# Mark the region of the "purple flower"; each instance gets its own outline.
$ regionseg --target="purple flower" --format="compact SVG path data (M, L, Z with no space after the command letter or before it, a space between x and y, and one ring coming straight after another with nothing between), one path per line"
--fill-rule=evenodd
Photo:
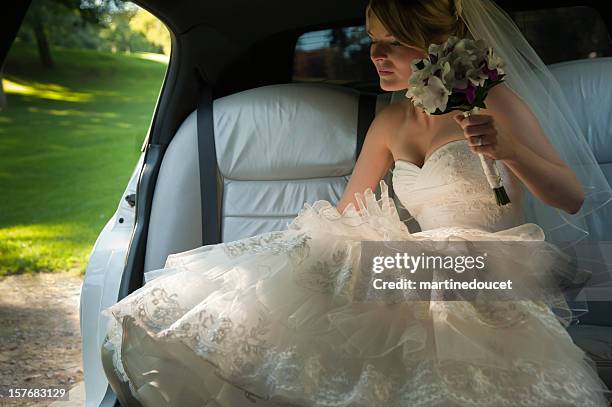
M487 75L490 80L495 81L498 79L498 73L497 69L494 69L492 70L485 66L485 67L482 68L482 72L486 75Z
M463 93L465 94L468 101L468 103L472 104L475 101L476 97L476 87L470 82L468 82L468 84L466 88L460 89L456 88L452 90L459 93Z

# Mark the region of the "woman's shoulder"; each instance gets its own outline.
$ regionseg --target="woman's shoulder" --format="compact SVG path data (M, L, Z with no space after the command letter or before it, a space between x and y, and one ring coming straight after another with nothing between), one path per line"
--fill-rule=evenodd
M382 117L382 120L386 121L389 125L387 133L387 144L391 152L406 151L412 145L416 135L423 133L423 128L418 124L417 113L413 104L408 98L389 105L379 113Z
M374 121L376 123L376 127L383 128L388 137L393 137L405 124L408 119L409 121L409 113L404 101L400 101L388 105L381 109L376 115Z
M401 127L404 120L404 113L398 103L394 103L385 106L378 111L369 127L366 137L366 144L384 146L391 151L390 147L396 138L396 134L399 128Z
M381 109L381 111L377 113L376 118L380 117L380 120L391 121L395 123L400 122L404 120L406 115L406 109L404 101L399 101L397 102L391 103Z

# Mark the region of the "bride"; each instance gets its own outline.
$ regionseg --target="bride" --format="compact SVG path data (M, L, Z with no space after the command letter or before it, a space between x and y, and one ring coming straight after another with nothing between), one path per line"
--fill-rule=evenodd
M555 111L566 113L554 98L530 105L529 93L554 95L551 81L519 72L508 47L529 47L517 31L490 30L513 43L485 33L492 23L511 29L510 19L489 0L371 0L366 11L366 27L372 40L371 58L380 75L380 87L388 92L406 89L413 59L425 58L428 44L445 40L449 36L485 38L506 58L508 85L496 85L487 98L487 109L466 118L456 112L430 117L406 99L388 106L374 119L344 194L336 207L324 199L305 206L284 231L271 232L232 242L206 246L169 256L164 268L147 273L155 278L102 313L110 317L107 346L115 349L114 367L143 406L375 406L605 406L607 390L586 354L571 341L563 322L545 301L478 302L429 300L396 302L396 294L371 287L372 276L358 267L363 241L403 241L425 247L429 241L460 240L495 241L501 253L509 242L545 242L548 230L575 230L584 216L594 215L603 200L591 194L595 185L610 198L610 189L579 138L570 139L573 124L543 110L553 99ZM484 175L477 152L496 159L512 203L499 207ZM547 264L518 257L495 272L510 278L548 273ZM401 220L383 178L393 164L393 185L399 199L419 224L421 231L412 234ZM577 172L559 154L590 164L589 173ZM547 214L542 225L526 221L528 213ZM531 207L549 211L526 210L527 197L532 197ZM377 199L371 188L380 185L381 197ZM546 69L539 58L531 66Z

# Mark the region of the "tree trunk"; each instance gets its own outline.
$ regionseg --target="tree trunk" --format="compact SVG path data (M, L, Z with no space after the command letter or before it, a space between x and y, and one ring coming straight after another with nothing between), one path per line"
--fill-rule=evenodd
M55 65L51 55L50 49L45 30L41 14L38 9L33 18L33 26L34 32L37 42L38 49L40 61L44 68L51 68Z

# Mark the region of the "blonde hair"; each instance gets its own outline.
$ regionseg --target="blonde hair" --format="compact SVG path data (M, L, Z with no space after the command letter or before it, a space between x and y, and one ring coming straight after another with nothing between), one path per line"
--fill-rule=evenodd
M460 10L460 0L370 0L366 9L366 19L372 18L372 12L380 21L387 31L398 40L406 44L416 47L427 52L430 43L440 43L444 41L451 35L461 38L470 37L467 27L459 16Z

